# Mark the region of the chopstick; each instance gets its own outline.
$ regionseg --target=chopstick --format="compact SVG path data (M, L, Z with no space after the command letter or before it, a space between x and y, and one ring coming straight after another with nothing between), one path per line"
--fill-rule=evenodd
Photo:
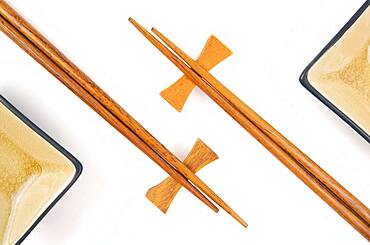
M147 131L121 107L101 89L85 74L69 60L54 46L4 1L0 1L0 13L2 20L7 21L8 25L4 23L3 26L13 26L7 30L13 30L7 33L12 39L28 53L30 49L39 50L38 54L33 56L37 61L45 66L52 64L68 75L71 83L69 87L72 91L78 86L91 96L118 120L132 133L131 135L125 131L125 137L133 137L132 134L136 135L141 141L137 141L137 139L129 139L135 142L138 147L143 150L145 154L151 154L146 147L150 148L163 161L156 160L157 163L176 180L194 194L208 206L216 212L219 210L203 195L207 196L245 227L249 225L225 202L211 189L176 157ZM66 84L65 77L53 71L53 75ZM145 143L145 152L143 149L142 143ZM119 127L121 134L122 129ZM41 58L40 52L43 54Z
M0 28L4 33L21 47L25 51L60 81L76 95L109 123L118 131L129 139L130 141L147 155L172 177L187 189L194 195L209 207L217 213L218 208L212 203L178 172L174 169L151 148L120 121L107 109L81 87L77 85L74 80L69 77L66 73L57 66L47 57L23 36L0 15Z
M205 80L220 94L224 96L226 100L241 112L245 117L250 119L254 124L274 141L285 151L289 153L294 158L306 169L333 192L338 196L368 223L370 223L370 210L359 200L319 166L285 137L248 106L229 90L211 74L202 67L194 60L180 49L161 33L154 28L151 30L182 59L201 77Z
M254 124L274 141L285 151L289 153L294 158L306 169L333 192L338 196L368 223L370 223L370 210L359 200L355 197L332 177L327 173L312 160L285 137L242 101L228 89L211 74L202 67L194 60L180 49L161 33L154 28L151 30L182 59L201 77L205 80L220 94L224 96L226 100L241 112L245 117L250 119Z
M370 236L368 217L369 212L366 206L364 205L310 159L305 155L247 106L212 76L162 34L153 28L152 31L169 47L179 56L177 56L134 20L130 17L129 21L155 46L172 62L190 79L198 86L218 104L244 128L250 133L298 177L337 212L365 237L369 240ZM292 147L292 152L289 151Z

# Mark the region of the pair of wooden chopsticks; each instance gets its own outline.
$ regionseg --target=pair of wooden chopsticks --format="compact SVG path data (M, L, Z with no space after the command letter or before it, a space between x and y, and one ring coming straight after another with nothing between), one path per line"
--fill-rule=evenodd
M280 133L269 124L228 89L205 69L156 29L152 28L153 33L163 41L159 40L134 20L130 17L129 21L156 47L190 79L219 105L223 109L275 156L299 178L336 211L340 215L368 240L370 240L370 213L369 209L340 184Z
M218 209L207 197L216 203L245 227L247 227L247 223L227 204L213 191L175 156L147 131L119 105L100 88L82 71L67 58L32 26L4 1L0 0L0 29L19 46L58 79L82 100L94 110L122 134L147 155L172 177L213 210L217 213Z

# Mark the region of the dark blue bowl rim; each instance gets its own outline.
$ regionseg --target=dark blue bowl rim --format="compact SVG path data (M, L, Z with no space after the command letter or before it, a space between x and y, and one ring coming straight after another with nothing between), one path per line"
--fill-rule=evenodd
M57 150L62 154L70 161L72 162L75 167L76 171L74 177L67 186L58 196L46 209L38 218L26 232L17 242L17 245L22 243L33 230L49 212L56 204L65 194L72 186L77 180L80 176L83 170L82 164L72 155L43 131L24 115L18 110L8 101L0 94L0 103L4 105L8 109L24 123L40 136Z
M304 87L334 112L340 117L347 123L359 134L370 144L370 135L367 133L348 116L342 111L333 104L324 96L313 87L308 79L308 74L313 65L341 38L346 32L357 20L370 5L370 0L367 0L361 7L344 26L334 37L316 57L309 64L305 69L301 75L299 80Z

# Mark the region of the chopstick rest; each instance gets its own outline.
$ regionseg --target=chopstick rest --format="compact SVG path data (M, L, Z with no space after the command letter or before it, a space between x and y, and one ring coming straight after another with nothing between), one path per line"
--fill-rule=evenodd
M146 197L156 206L164 213L166 213L172 202L182 186L175 180L172 177L168 177L157 185L151 188L147 192ZM183 162L183 164L195 173L212 162L218 159L218 157L204 142L199 139L198 138L192 149L186 158Z
M129 17L129 20L142 35L150 42L205 93L271 153L334 210L351 225L363 236L370 241L370 210L365 205L297 147L246 104L227 88L204 67L184 52L165 36L153 27L151 33L133 19Z
M229 57L232 53L222 42L215 37L216 36L211 35L208 39L201 53L196 61L200 65L205 69L209 71L222 61ZM196 85L188 78L184 74L180 79L166 89L161 92L161 96L180 113L188 97Z
M247 228L248 224L234 210L201 179L196 175L139 123L80 69L19 14L4 1L0 0L0 29L21 48L61 82L91 108L151 159L160 167L183 186L196 197L214 211L218 212L218 206L223 209L243 226Z

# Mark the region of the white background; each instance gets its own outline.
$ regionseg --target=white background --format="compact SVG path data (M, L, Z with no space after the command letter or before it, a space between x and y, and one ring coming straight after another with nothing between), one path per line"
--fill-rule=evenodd
M178 194L167 215L163 214L145 198L146 190L166 177L164 172L13 43L4 35L0 33L0 93L81 161L84 166L84 172L80 179L26 240L26 245L61 244L311 244L367 244L366 240L267 151L203 93L196 89L191 95L182 113L178 113L158 94L182 74L129 24L127 18L131 16L147 27L155 26L191 55L196 57L210 34L214 34L235 53L215 68L213 74L366 204L370 205L370 157L369 144L300 85L298 78L303 69L360 7L364 0L339 1L335 0L225 1L171 1L71 0L57 1L35 0L11 0L10 3L89 75L159 140L179 157L184 158L198 136L219 155L220 159L203 169L198 175L249 222L249 228L244 229L223 211L216 215L184 189Z

